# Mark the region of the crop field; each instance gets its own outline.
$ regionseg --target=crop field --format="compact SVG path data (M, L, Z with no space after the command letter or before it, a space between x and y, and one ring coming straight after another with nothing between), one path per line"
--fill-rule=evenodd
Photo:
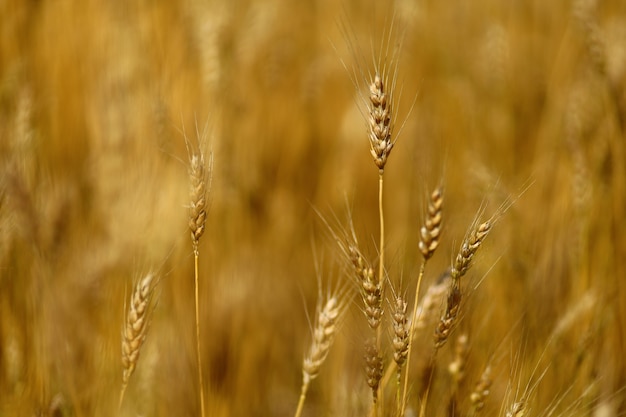
M527 417L621 417L626 415L626 2L619 0L439 0L309 0L126 0L0 0L0 417L212 416Z

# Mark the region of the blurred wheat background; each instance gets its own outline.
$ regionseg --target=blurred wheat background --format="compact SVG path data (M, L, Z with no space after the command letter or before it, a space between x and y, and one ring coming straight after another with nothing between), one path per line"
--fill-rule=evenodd
M440 247L426 268L425 289L448 267L478 210L491 213L506 201L513 202L489 236L468 275L461 322L439 354L425 414L440 416L468 415L470 394L489 364L492 382L482 413L487 416L574 416L617 417L626 414L626 65L626 3L620 0L478 1L398 0L387 5L372 1L152 1L0 0L0 416L200 416L195 348L193 251L188 230L189 163L185 141L203 144L214 160L206 226L200 245L199 308L207 416L291 416L295 413L321 278L324 290L348 286L348 307L330 354L308 393L304 416L367 416L370 396L363 373L360 302L344 273L338 248L317 211L336 229L351 214L361 245L372 261L377 257L378 216L377 171L368 150L367 127L350 74L357 58L368 65L392 26L391 44L399 49L395 110L402 128L385 170L386 266L391 281L411 298L420 263L419 231L431 190L440 183L445 187L445 218ZM157 278L148 332L120 411L117 406L122 382L121 337L133 284L152 270ZM431 350L433 328L418 334L407 415L418 412L419 370ZM458 380L447 369L455 357L455 339L468 336L463 377ZM516 401L527 404L523 413L514 413Z

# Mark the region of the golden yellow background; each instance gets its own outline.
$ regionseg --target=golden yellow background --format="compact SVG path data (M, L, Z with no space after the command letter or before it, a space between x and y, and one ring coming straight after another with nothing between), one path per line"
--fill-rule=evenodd
M159 273L158 302L120 416L190 416L199 414L193 307L193 258L187 225L188 163L185 138L203 137L214 164L207 229L200 243L201 339L209 416L293 416L299 395L302 358L312 338L306 314L314 314L318 290L316 267L327 290L349 279L342 274L338 251L317 211L337 227L351 212L363 250L375 261L378 232L377 171L371 158L352 69L370 71L384 44L398 49L395 101L397 141L385 170L386 259L391 283L412 295L420 259L417 244L429 192L441 182L445 187L443 242L426 270L426 287L450 264L466 231L481 207L488 216L506 201L514 203L490 233L468 275L466 298L459 330L470 335L470 354L462 393L469 394L488 361L494 362L494 383L484 415L502 415L527 387L539 383L529 399L532 415L548 415L552 403L557 414L623 416L626 372L626 3L618 0L438 1L330 1L0 0L0 416L115 416L121 381L120 347L125 305L134 281L151 269ZM359 299L354 296L333 349L306 401L305 416L365 415L370 399L363 377ZM448 415L449 379L445 368L455 353L451 342L440 352L428 415ZM431 354L431 334L422 336L416 356ZM358 76L359 90L367 83Z

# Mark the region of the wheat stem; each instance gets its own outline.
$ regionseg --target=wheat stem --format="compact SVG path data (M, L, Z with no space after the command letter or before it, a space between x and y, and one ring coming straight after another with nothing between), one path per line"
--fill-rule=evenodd
M407 398L408 386L408 371L410 367L411 358L413 349L412 349L415 330L416 317L413 315L410 328L409 335L409 342L406 365L407 373L407 377L405 377L402 399L400 416L405 416L405 411ZM416 288L414 303L413 312L417 311L419 295L425 269L425 265L427 261L426 257L421 264L417 283Z
M383 299L385 270L384 264L385 242L384 214L383 209L383 172L382 168L379 172L379 211L380 233L380 243L379 241L380 248L379 271L379 284L381 292L381 299ZM378 327L376 345L378 349L380 349L381 337L381 326Z
M199 301L199 254L197 245L194 245L194 254L195 286L195 307L196 341L196 350L198 365L198 375L200 394L201 416L204 417L205 415L204 388L202 372L201 352L200 343L200 334Z
M379 244L380 248L379 271L379 284L381 291L381 299L384 299L384 286L385 268L384 264L385 242L384 214L383 207L383 200L384 180L383 175L384 171L381 167L379 170L379 193L378 197L379 203L379 212L380 234L380 240ZM379 353L381 349L382 327L378 326L376 337L376 347ZM375 397L380 397L379 392ZM377 388L378 391L380 389L380 385ZM379 378L382 377L382 371ZM375 404L374 406L375 410L377 408Z
M304 404L310 381L310 379L307 379L302 385L301 392L297 408L295 415L295 417L300 417L302 413Z

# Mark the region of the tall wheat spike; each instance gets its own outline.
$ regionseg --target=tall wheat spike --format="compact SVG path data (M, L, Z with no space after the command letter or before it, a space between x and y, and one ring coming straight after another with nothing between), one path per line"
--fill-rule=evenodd
M189 152L190 165L189 166L190 188L189 225L194 255L194 283L195 305L196 347L196 352L198 368L198 376L201 411L201 416L205 417L204 382L203 384L201 353L200 338L199 290L199 241L203 234L205 229L208 192L211 175L212 161L210 158L208 166L205 160L203 152L200 148L197 152Z

